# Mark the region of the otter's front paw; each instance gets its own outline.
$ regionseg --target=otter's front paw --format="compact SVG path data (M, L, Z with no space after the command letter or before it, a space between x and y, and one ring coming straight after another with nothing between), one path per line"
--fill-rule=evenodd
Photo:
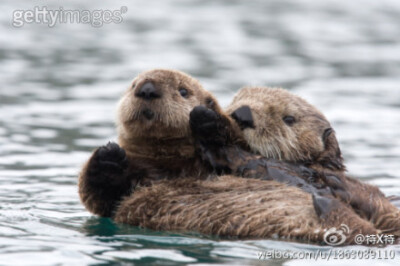
M202 140L211 140L215 138L218 133L219 129L219 124L220 116L214 111L203 106L197 106L191 111L190 116L190 124L193 134L197 137Z
M89 167L89 172L92 177L92 182L97 183L107 183L111 185L115 185L119 184L123 180L122 176L124 171L128 166L128 162L125 151L119 145L115 143L109 142L108 144L97 149L94 154Z
M350 203L350 199L352 198L351 194L352 192L346 185L346 183L342 181L339 177L332 175L325 175L321 176L326 186L329 187L333 195L337 198L341 200L346 203Z

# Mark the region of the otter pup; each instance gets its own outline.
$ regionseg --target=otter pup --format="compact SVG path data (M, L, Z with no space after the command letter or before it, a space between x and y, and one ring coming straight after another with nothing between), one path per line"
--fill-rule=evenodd
M119 102L117 120L118 140L119 144L111 143L95 150L81 172L79 179L79 194L83 203L88 210L95 214L108 217L112 216L121 199L125 196L129 196L136 185L148 185L159 179L191 176L198 178L205 178L211 170L205 168L196 155L189 125L189 113L196 105L204 105L219 113L223 114L214 97L202 87L197 80L179 71L171 70L156 69L141 73L133 81Z
M236 144L228 138L217 138L225 140L215 144L216 135L227 135L230 129L230 121L203 107L198 107L194 109L191 115L192 130L199 141L201 149L206 152L202 157L207 161L218 171L223 171L247 177L265 178L270 179L271 158L297 164L302 164L312 169L312 178L307 178L307 182L315 187L324 187L330 190L336 198L349 205L363 218L369 220L379 229L400 236L400 211L388 201L377 187L363 183L356 179L346 176L342 156L334 131L325 117L316 108L300 98L282 89L262 88L250 88L241 89L226 110L236 121L242 130L244 138L248 144L251 151L257 154L252 154L245 150L240 150ZM316 210L321 209L321 204L315 204ZM200 121L207 121L203 125ZM325 196L331 197L328 192ZM207 132L203 129L207 127Z

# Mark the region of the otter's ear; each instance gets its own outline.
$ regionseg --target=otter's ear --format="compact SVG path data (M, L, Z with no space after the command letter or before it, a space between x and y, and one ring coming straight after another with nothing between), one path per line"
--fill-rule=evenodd
M332 170L341 170L341 171L345 170L345 167L343 163L343 160L337 139L334 130L331 128L326 128L323 133L322 138L324 145L324 150L320 156L319 159L320 164L324 167L328 168Z
M237 109L233 112L231 113L231 117L236 121L242 130L246 129L247 128L254 128L254 122L251 110L249 106L245 105Z

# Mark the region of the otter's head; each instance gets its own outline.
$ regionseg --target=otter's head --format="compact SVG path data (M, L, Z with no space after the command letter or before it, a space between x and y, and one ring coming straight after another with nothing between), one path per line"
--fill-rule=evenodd
M301 98L292 94L285 90L276 88L254 87L248 87L240 90L228 108L227 111L237 122L241 128L245 139L252 150L266 157L298 163L314 164L318 164L333 170L344 170L343 161L338 143L334 131L324 115L313 106Z
M127 140L144 139L164 140L184 138L190 136L189 115L190 111L196 106L201 105L212 107L216 104L214 97L202 87L198 81L186 74L182 72L174 70L154 69L140 74L134 79L119 102L117 124L120 137Z

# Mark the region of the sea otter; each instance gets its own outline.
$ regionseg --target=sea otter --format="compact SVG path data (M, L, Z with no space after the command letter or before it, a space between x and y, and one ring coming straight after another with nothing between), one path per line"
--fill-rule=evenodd
M198 81L182 72L171 70L156 69L141 73L133 81L119 102L117 118L118 144L111 143L95 150L81 172L79 179L79 194L83 203L88 210L95 214L108 217L112 216L121 199L125 196L129 196L136 185L148 185L156 180L174 178L182 176L190 176L198 178L206 178L210 171L206 169L195 154L189 124L189 113L196 105L204 105L219 113L223 113L214 97L202 87Z
M230 139L236 139L235 143L244 144L237 138L241 134L240 129L230 117L225 115L212 94L203 89L200 83L192 77L178 71L156 69L142 73L135 78L121 99L118 105L117 125L119 140L119 145L115 143L110 143L95 150L81 172L79 180L79 193L82 201L88 210L97 215L111 217L123 197L131 195L133 189L136 185L147 186L160 179L166 179L183 177L205 179L214 170L203 164L199 155L195 152L194 143L189 124L189 113L196 105L205 105L226 118L233 127L228 134ZM308 175L306 170L294 168L279 168L277 177L289 180L295 184L314 191L313 186L308 186L297 174Z
M111 217L123 197L131 195L133 189L136 185L147 186L158 180L183 177L188 178L201 179L208 178L213 169L204 165L201 161L201 157L195 152L194 143L189 124L189 113L196 105L204 105L218 113L230 122L233 127L228 134L230 139L235 139L235 143L244 144L237 138L241 134L240 129L232 119L224 114L212 94L203 89L200 83L193 78L179 71L157 69L141 73L135 78L120 100L118 105L117 126L120 144L110 143L95 150L81 172L79 180L79 193L82 201L88 210L97 215ZM277 177L292 181L296 185L315 190L312 186L308 186L297 174L308 175L307 171L294 167L292 168L279 168Z
M324 191L309 185L303 179L311 178L312 173L305 168L292 165L282 166L279 162L273 168L275 178L294 182L292 186L274 181L246 180L238 177L226 176L216 177L209 173L214 169L202 163L201 156L195 152L194 143L189 124L189 113L194 106L203 105L230 122L230 131L222 138L227 138L240 145L247 145L237 137L241 134L240 129L232 119L224 114L211 94L205 91L197 81L181 72L168 70L152 70L141 74L134 80L119 103L118 120L119 145L115 143L110 143L96 150L84 167L79 179L79 191L82 202L89 211L101 216L112 217L115 221L154 229L194 231L221 236L248 238L282 237L299 238L322 243L325 229L333 226L338 228L342 222L350 226L349 235L353 236L358 233L373 234L379 233L370 223L361 219L351 210L335 199L324 197ZM354 239L350 237L343 243L353 243ZM306 186L312 192L307 192Z
M336 198L349 205L363 218L373 223L375 227L389 234L400 235L400 212L383 194L377 187L362 182L346 175L340 149L333 129L321 112L301 98L292 94L285 90L261 87L250 87L240 90L226 110L237 122L243 133L243 137L248 144L253 154L245 149L241 149L231 140L227 137L230 130L231 121L204 107L196 107L191 114L191 121L192 129L197 139L205 160L218 171L226 172L241 176L271 179L271 165L277 160L303 165L311 169L313 173L306 181L316 187L323 187L328 188ZM317 212L323 206L315 204Z

